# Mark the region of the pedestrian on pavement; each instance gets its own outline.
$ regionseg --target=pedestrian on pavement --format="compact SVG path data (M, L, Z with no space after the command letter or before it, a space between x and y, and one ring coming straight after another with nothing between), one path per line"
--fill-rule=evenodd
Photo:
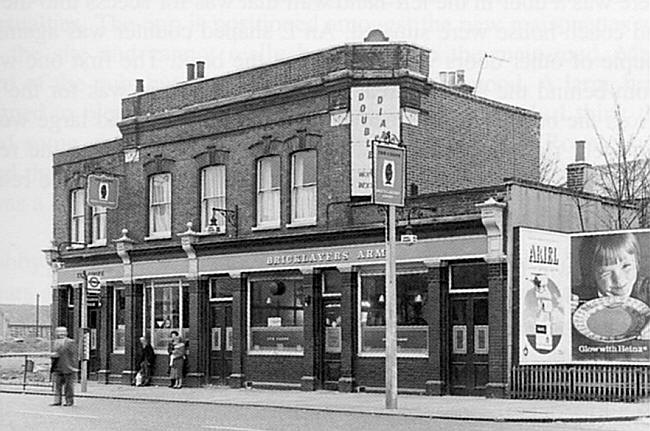
M66 327L56 327L55 332L56 339L54 342L54 350L51 355L52 359L52 366L51 371L54 382L54 402L50 405L59 407L62 403L62 393L64 390L65 396L65 406L72 406L74 403L74 384L75 374L78 370L77 365L78 360L77 355L77 346L75 342L67 336L68 334Z
M183 378L183 371L185 359L185 344L177 331L171 331L172 342L170 344L170 378L171 380L170 387L178 389L182 388Z
M136 381L136 385L141 386L147 386L151 384L151 379L153 368L155 365L155 354L153 348L146 337L140 337L140 347L138 350L136 362L138 367L138 374L140 374L140 382Z

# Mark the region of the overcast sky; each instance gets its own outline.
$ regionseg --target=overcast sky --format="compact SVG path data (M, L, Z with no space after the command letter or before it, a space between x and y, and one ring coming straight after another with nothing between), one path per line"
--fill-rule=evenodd
M350 42L361 42L371 28L379 28L394 41L408 41L431 50L431 76L436 79L440 70L465 69L467 82L474 85L484 53L509 61L487 59L476 94L537 111L542 115L541 141L565 164L573 158L573 141L587 139L587 157L593 160L598 155L588 113L606 134L613 132L614 97L619 100L629 129L648 113L650 97L650 2L643 0L596 0L408 1L404 0L256 1L135 1L0 0L0 235L0 303L33 303L38 292L42 303L49 303L51 275L41 251L52 238L52 153L119 137L120 100L134 90L135 78L143 78L148 91L185 80L185 63L206 60L206 76L211 77Z

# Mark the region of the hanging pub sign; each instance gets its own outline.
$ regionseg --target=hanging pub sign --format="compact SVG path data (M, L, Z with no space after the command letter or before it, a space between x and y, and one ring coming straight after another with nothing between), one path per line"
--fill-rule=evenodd
M574 362L583 363L650 363L650 230L617 231L579 234L568 234L520 228L519 255L520 268L519 281L519 359L522 364L541 364Z
M381 205L391 205L403 207L404 203L405 153L405 148L373 141L373 203Z
M117 178L104 175L89 175L87 181L87 202L89 206L102 207L113 209L117 208L118 204L119 190L119 181Z

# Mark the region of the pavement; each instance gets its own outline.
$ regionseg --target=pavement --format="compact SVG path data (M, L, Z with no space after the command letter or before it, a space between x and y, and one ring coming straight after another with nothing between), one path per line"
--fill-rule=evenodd
M196 388L173 389L163 386L138 387L119 385L110 385L88 382L87 392L82 393L77 383L74 394L78 398L97 398L213 405L225 405L335 412L458 420L512 422L595 422L648 420L650 416L650 400L636 403L534 400L492 399L477 397L408 395L399 394L398 399L398 409L385 409L385 395L380 393L343 393L332 391L267 390L251 388L233 389L221 386L207 386ZM51 387L28 386L23 392L22 386L0 384L0 391L5 393L51 395Z

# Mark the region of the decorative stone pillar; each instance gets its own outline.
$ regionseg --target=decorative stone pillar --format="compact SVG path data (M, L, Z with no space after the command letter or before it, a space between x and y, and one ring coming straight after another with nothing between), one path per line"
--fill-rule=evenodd
M102 285L100 291L100 297L101 305L99 313L100 326L98 348L99 361L98 380L99 383L108 383L110 374L110 355L112 351L113 330L112 326L113 304L110 288L106 285Z
M303 332L304 341L303 346L304 350L303 359L303 375L301 379L301 389L305 391L312 391L320 388L321 383L317 375L317 365L314 361L317 356L314 349L318 348L315 342L316 331L314 298L316 298L313 268L309 267L300 269L303 275L302 285L303 297Z
M233 290L232 313L232 320L233 329L232 340L233 344L232 357L232 371L229 377L229 384L231 388L240 388L244 386L245 380L245 358L247 342L246 311L247 291L245 283L245 279L240 272L230 272L231 278L240 280L240 285L238 289Z
M443 395L447 392L445 370L447 365L444 348L450 344L446 333L445 318L447 311L447 277L448 263L437 259L423 261L428 270L427 277L427 301L425 305L424 315L429 327L429 355L426 375L425 390L427 395Z
M356 388L355 373L355 367L357 347L357 336L356 332L357 324L357 315L356 311L357 291L356 272L353 272L350 265L337 266L337 270L342 273L341 280L341 367L338 387L340 392L351 392Z
M128 237L128 230L123 228L121 237L112 241L115 245L117 254L122 259L124 272L122 282L125 287L125 365L122 374L122 383L130 385L133 381L136 373L137 366L136 362L137 344L142 333L142 312L143 290L143 286L134 284L131 258L130 253L133 247L134 241Z
M507 265L504 250L504 215L506 204L490 198L483 203L475 205L481 210L481 219L487 233L487 253L485 259L488 264L488 313L489 335L488 380L486 391L487 397L506 397L507 391L509 367L508 340L512 333L508 323L509 303L509 294L507 286Z
M197 240L197 234L192 228L192 223L188 222L186 231L177 235L181 238L181 244L188 257L188 271L187 278L189 298L189 337L188 370L184 383L188 386L200 386L205 383L208 358L206 348L208 337L207 333L208 309L208 292L200 282L198 272L198 259L194 247Z

